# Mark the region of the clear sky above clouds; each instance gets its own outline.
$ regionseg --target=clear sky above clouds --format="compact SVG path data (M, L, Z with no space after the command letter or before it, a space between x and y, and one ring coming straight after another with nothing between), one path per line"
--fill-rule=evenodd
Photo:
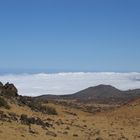
M140 0L4 0L0 2L0 71L20 71L24 72L33 71L43 71L47 70L52 71L116 71L122 72L127 71L140 71Z

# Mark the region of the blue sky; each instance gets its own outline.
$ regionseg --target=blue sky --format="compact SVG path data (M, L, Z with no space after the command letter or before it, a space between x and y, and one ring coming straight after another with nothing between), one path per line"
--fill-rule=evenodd
M5 0L0 2L0 72L14 72L18 71L22 72L41 71L39 72L50 71L117 71L122 72L135 71L140 72L140 7L140 0L23 0Z

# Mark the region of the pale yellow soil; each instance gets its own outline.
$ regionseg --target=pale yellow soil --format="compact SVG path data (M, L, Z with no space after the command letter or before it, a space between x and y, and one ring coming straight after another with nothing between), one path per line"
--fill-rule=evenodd
M42 126L32 125L31 127L35 134L33 134L29 132L29 128L27 125L23 125L19 122L11 121L13 122L6 122L0 121L0 140L96 140L96 138L101 137L105 140L140 140L140 105L139 101L138 103L133 102L128 105L118 108L113 111L104 112L96 114L92 114L81 111L77 109L68 108L61 105L56 105L52 103L49 103L49 105L55 107L58 113L58 115L45 115L41 113L31 111L30 108L26 107L20 107L16 105L12 104L12 108L10 110L2 109L5 113L8 112L14 112L20 116L22 114L26 114L29 116L39 117L44 120L48 119L49 118L55 121L50 123L54 124L52 125L54 126L47 129L49 130L45 130L40 127ZM56 137L45 134L49 131L53 132L57 135ZM58 126L55 122L60 121L60 119L63 123L59 125ZM67 112L77 113L77 116L68 113Z

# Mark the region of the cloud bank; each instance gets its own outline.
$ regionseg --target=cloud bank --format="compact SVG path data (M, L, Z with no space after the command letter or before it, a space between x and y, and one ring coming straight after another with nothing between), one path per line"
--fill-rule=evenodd
M116 87L122 90L126 90L131 89L140 88L140 73L120 73L106 72L88 73L80 72L76 72L74 73L64 73L48 74L44 73L36 74L21 74L15 75L17 74L0 75L0 81L4 83L9 82L14 83L18 89L19 90L19 94L23 95L36 96L44 94L57 94L55 95L64 94L71 94L91 86L95 86L101 84L108 84Z

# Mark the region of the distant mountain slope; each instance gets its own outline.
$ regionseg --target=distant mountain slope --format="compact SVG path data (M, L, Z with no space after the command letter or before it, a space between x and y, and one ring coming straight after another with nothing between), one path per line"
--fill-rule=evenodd
M68 95L65 97L78 98L83 99L88 98L92 99L91 98L103 97L104 98L117 96L115 97L120 96L121 96L122 93L123 92L119 90L114 87L113 87L109 85L99 85L94 87L90 87L86 89L85 89L74 94Z
M47 95L40 96L41 98L52 99L66 99L71 100L69 99L85 102L108 103L123 103L130 100L134 99L138 97L140 97L140 89L130 90L126 91L122 91L112 86L108 85L97 85L99 86L91 87L88 88L73 94L56 96L54 94L53 96Z

